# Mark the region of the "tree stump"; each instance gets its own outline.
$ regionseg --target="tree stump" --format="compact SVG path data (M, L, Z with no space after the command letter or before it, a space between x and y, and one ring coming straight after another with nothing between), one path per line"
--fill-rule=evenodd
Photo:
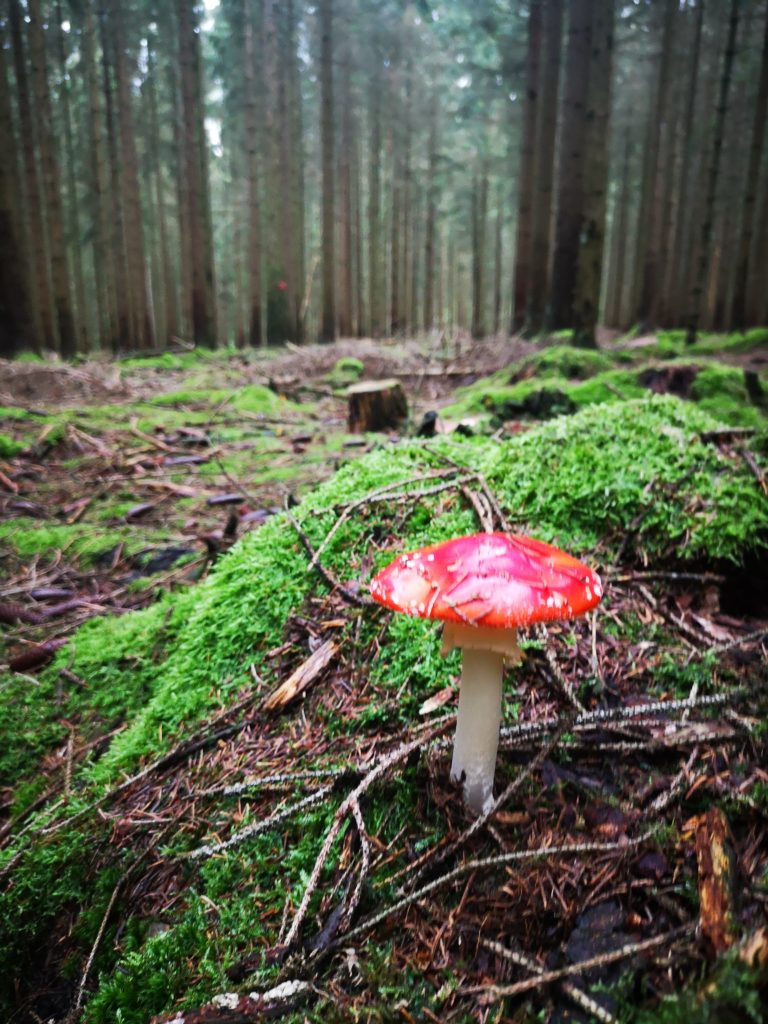
M347 388L348 404L348 428L351 433L375 432L398 428L408 415L407 401L399 381L392 379L375 381L364 381Z

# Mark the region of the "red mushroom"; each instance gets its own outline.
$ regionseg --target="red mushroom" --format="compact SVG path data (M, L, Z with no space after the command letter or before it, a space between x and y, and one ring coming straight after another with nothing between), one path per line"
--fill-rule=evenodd
M399 556L372 580L371 593L375 600L389 608L415 616L444 620L443 655L458 646L464 651L451 779L463 782L465 803L479 815L493 798L493 781L501 717L503 662L519 663L521 655L517 642L517 627L537 622L573 618L593 608L602 598L602 584L596 573L560 549L532 538L502 533L484 533L451 540Z

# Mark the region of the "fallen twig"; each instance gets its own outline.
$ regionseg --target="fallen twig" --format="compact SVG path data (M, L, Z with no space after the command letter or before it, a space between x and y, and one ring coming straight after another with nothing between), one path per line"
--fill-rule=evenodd
M692 932L694 925L686 925L666 933L641 942L625 945L620 948L557 970L547 971L511 985L499 986L472 986L464 989L465 992L481 994L485 1003L496 1002L503 998L512 997L571 976L625 959L661 945L668 944Z

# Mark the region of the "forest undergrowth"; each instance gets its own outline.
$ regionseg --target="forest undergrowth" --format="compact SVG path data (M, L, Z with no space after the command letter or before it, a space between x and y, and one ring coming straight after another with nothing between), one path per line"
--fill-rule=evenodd
M2 615L7 669L0 683L2 818L0 826L0 1003L10 1020L166 1021L184 1007L186 1022L254 1020L267 1011L288 1020L689 1020L762 1019L768 957L765 749L768 522L765 408L742 366L660 337L654 351L528 347L463 393L420 396L472 421L472 430L427 439L366 437L362 449L343 434L343 402L328 364L315 377L221 387L222 367L189 362L164 396L144 394L127 404L50 410L51 423L20 406L5 415ZM367 597L371 575L401 551L485 528L526 532L566 548L602 573L607 593L595 616L526 634L524 663L508 674L495 806L473 823L447 777L457 687L458 655L442 658L435 624L384 612ZM574 408L521 408L503 405L554 387ZM148 555L187 547L169 567L142 573ZM411 388L431 378L415 366ZM593 401L576 389L592 382Z

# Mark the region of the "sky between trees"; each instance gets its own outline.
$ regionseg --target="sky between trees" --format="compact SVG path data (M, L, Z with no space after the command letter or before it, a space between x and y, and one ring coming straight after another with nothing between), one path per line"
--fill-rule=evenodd
M577 344L594 345L598 323L617 329L739 330L768 321L768 3L764 0L457 0L446 2L387 0L206 0L205 7L186 0L3 0L0 9L0 353L158 350L176 341L242 345L463 329L475 335L571 330Z

